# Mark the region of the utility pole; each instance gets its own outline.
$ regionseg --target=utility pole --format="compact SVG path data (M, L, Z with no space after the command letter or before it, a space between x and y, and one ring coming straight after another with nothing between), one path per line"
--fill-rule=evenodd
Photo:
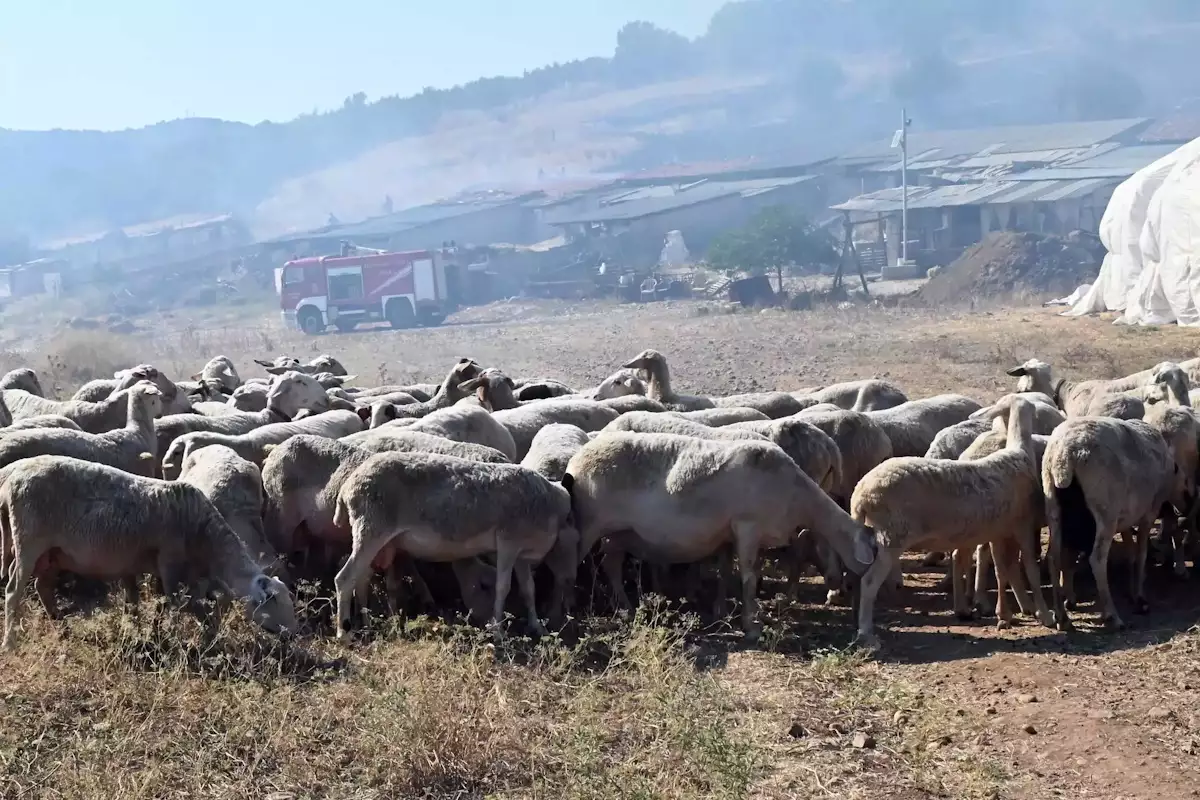
M902 124L899 133L900 146L902 154L901 169L902 193L901 224L901 260L907 267L908 257L908 229L907 225L908 211L908 200L907 196L908 184L907 178L908 152L907 132L911 122L907 115L906 108L902 108Z

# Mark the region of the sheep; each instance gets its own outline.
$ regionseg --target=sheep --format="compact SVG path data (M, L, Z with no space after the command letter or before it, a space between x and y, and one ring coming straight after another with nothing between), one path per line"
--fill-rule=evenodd
M373 408L370 417L373 427L390 420L422 417L440 409L448 408L467 395L473 389L462 389L462 385L479 375L482 371L479 365L469 358L461 358L450 371L432 398L426 401L403 405L386 404L378 409Z
M1006 371L1008 375L1018 378L1017 392L1035 391L1047 394L1068 417L1097 416L1105 409L1096 407L1095 403L1116 403L1105 416L1116 415L1123 419L1141 418L1132 416L1137 404L1131 401L1115 400L1107 396L1136 390L1157 382L1161 371L1165 380L1177 380L1178 366L1165 361L1152 369L1123 379L1073 382L1062 379L1054 382L1050 365L1035 358Z
M158 387L162 395L164 406L164 413L190 413L191 406L186 394L180 392L177 385L152 365L144 364L116 372L113 379L88 381L71 399L89 402L101 402L116 391L126 389L143 380L151 381Z
M1000 580L1012 583L1018 595L1031 589L1039 620L1048 627L1053 625L1042 593L1036 564L1038 551L1035 525L1040 503L1031 438L1033 407L1027 400L1011 398L1005 449L976 461L950 461L911 457L892 458L870 471L856 487L851 499L851 517L874 530L876 557L861 581L858 620L858 639L867 647L878 648L873 619L876 595L905 551L918 548L951 551L1016 538L1028 586L1024 586L1019 572ZM969 617L962 580L954 581L954 610L962 617ZM998 596L997 615L1005 623L1011 618L1004 592ZM1007 570L1007 558L996 559L997 569Z
M533 438L529 450L520 463L524 467L533 471L552 481L560 481L572 456L589 441L587 433L573 425L554 423L541 428Z
M505 457L514 462L518 460L518 449L508 428L481 407L457 406L438 410L425 417L414 420L399 420L344 438L352 444L378 436L386 436L397 430L427 433L455 441L472 443L490 447L502 453Z
M1033 433L1039 435L1049 435L1066 417L1050 396L1040 392L1025 392L1005 395L991 405L973 413L968 419L981 420L991 423L991 421L1000 417L1005 413L1012 398L1018 395L1033 405Z
M426 561L453 561L494 552L496 568L493 620L498 629L514 571L525 603L530 627L540 634L547 632L537 613L532 567L545 559L555 575L555 605L550 618L557 619L568 583L574 578L578 559L578 534L571 524L572 500L566 489L519 465L481 463L443 455L410 453L382 453L373 456L349 476L338 493L334 524L352 529L353 543L350 557L335 578L340 638L348 628L350 596L376 559L396 550ZM405 498L407 502L390 502L384 498Z
M59 616L52 592L58 570L104 579L135 577L145 572L155 572L168 593L178 585L211 580L230 594L246 599L248 612L256 623L272 632L287 633L297 629L291 596L283 582L264 574L228 524L199 489L186 483L165 482L133 475L111 467L60 456L38 456L9 465L0 493L0 534L13 553L5 597L5 626L2 646L11 652L17 645L16 631L26 581L32 576L39 596L51 617Z
M691 421L715 427L719 427L739 422L758 421L769 421L771 418L761 411L753 408L731 407L703 409L685 412L675 411L669 411L669 413Z
M45 394L35 371L28 368L18 368L5 373L0 379L0 389L20 389L43 398Z
M688 411L716 407L712 398L688 395L681 395L674 392L671 386L669 369L665 356L655 350L647 349L623 366L624 369L636 369L645 374L648 382L647 395L653 399L662 403L673 410Z
M823 402L821 403L815 403L807 407L796 415L805 414L820 414L848 410L836 404Z
M348 370L335 358L328 354L322 354L315 357L306 363L300 363L298 359L286 357L278 357L273 361L255 359L255 363L263 366L268 373L274 375L280 375L292 370L304 374L313 375L324 372L337 376L348 376Z
M821 488L832 496L843 489L842 458L837 444L828 434L806 420L792 418L762 422L758 421L734 423L730 428L757 433L777 445Z
M575 425L586 432L600 429L619 416L618 412L595 401L572 398L556 398L536 402L516 408L493 412L492 417L508 429L516 447L516 460L522 459L528 452L534 437L540 429L551 423L562 423Z
M576 394L575 390L557 380L547 378L531 379L513 381L514 396L517 401L524 402Z
M33 428L7 433L0 437L0 468L21 459L39 455L60 455L103 464L148 477L154 474L156 455L156 440L154 432L154 419L161 413L163 404L161 394L155 385L149 382L142 382L124 391L128 421L124 428L98 434L63 427L51 428Z
M870 531L850 519L779 447L768 442L708 440L670 434L606 432L583 447L570 461L562 484L569 490L579 534L579 553L587 553L596 542L606 535L604 567L619 603L629 606L619 572L625 551L654 562L692 562L710 556L731 540L735 546L743 590L742 624L749 642L758 640L755 564L760 550L793 545L799 530L806 527L827 538L850 568L860 573L874 558Z
M717 408L748 408L758 410L770 419L778 419L792 415L804 409L807 405L786 392L774 391L776 392L760 392L731 395L712 398Z
M50 415L64 416L76 423L86 433L103 433L127 425L128 389L118 390L103 401L93 402L72 400L66 401L49 400L18 389L0 391L0 402L10 410L14 422L31 417Z
M229 394L235 391L243 383L233 362L228 356L218 355L209 360L199 372L191 377L193 381L197 381L206 386L217 388L220 393Z
M765 441L766 437L756 432L732 427L712 427L688 420L674 414L662 414L639 411L635 411L621 415L603 428L600 432L617 431L643 433L665 433L714 440L737 441Z
M944 428L935 435L923 457L931 459L957 460L978 438L992 432L992 421L978 418L973 414L971 418Z
M586 399L605 400L634 395L643 396L647 394L647 387L645 383L638 375L636 370L623 368L604 379L601 383L591 389L580 394Z
M359 389L349 389L345 390L354 400L358 401L385 396L389 394L398 393L406 394L415 398L419 402L429 401L439 388L439 384L417 384L415 385L387 385L379 387Z
M946 394L909 402L884 410L867 412L868 416L882 428L891 442L894 456L921 456L926 453L938 432L949 426L965 420L974 412L982 408L979 403L962 395Z
M1180 506L1187 505L1186 495L1194 492L1195 474L1181 473L1161 432L1146 421L1093 417L1071 417L1051 435L1044 455L1041 475L1047 525L1050 532L1049 562L1055 618L1060 631L1073 629L1064 604L1064 550L1088 552L1104 623L1120 630L1124 625L1113 601L1108 581L1107 558L1116 533L1138 527L1135 569L1131 574L1135 611L1145 611L1144 578L1150 528L1165 504L1173 500ZM1170 417L1189 413L1172 408Z
M293 372L278 377L270 388L268 403L263 410L253 413L245 412L214 417L193 414L168 416L155 422L158 455L165 455L176 438L190 432L206 431L230 435L239 435L271 423L287 422L305 410L323 410L328 408L329 398L321 387L309 376Z
M628 395L608 398L598 401L603 405L616 411L620 414L627 413L631 411L643 411L660 413L666 411L666 407L657 401L640 394L632 394Z
M173 480L178 474L184 459L197 449L215 444L225 445L250 462L260 466L267 455L269 445L276 445L295 435L308 434L333 438L337 438L361 431L363 427L362 421L354 412L335 410L309 416L303 419L264 425L242 434L231 435L207 431L197 431L183 434L172 442L163 458L162 465L163 477Z
M844 409L859 411L876 411L889 409L908 402L908 398L900 388L886 381L875 379L865 379L835 384L821 389L811 390L802 390L792 393L798 400L816 403L830 403Z
M235 410L249 412L258 412L264 410L267 405L267 395L270 388L270 384L250 383L244 383L233 391L227 399L227 404Z
M1019 396L1032 404L1033 411L1032 434L1039 436L1049 435L1058 424L1065 420L1065 416L1054 404L1050 397L1041 393L1028 392L1005 395L993 404L972 413L967 419L944 428L937 433L924 455L925 458L957 460L969 446L979 438L992 431L994 420L1006 414L1012 398Z
M260 566L270 568L276 560L276 552L268 542L264 531L263 514L263 484L259 468L225 446L215 445L194 451L184 460L178 480L196 487L208 498Z

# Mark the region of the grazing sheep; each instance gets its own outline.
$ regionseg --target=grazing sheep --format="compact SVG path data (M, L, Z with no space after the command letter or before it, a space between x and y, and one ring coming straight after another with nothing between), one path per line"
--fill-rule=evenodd
M806 404L786 392L775 391L740 394L712 398L717 408L747 408L757 410L770 419L778 419L792 415L804 410Z
M269 424L289 421L304 411L322 411L329 407L329 398L323 389L309 376L291 371L277 378L270 388L266 407L257 413L244 412L215 417L192 414L168 416L155 422L158 455L165 455L178 437L191 432L205 431L230 435L239 435Z
M690 421L714 427L720 427L740 422L763 421L769 421L771 418L761 411L753 408L731 407L701 409L686 412L674 411L668 411L668 413Z
M265 425L242 434L230 435L208 431L197 431L183 434L172 442L163 458L162 473L168 479L174 479L178 474L184 460L197 449L215 444L227 446L233 450L241 457L257 465L261 465L266 457L269 445L276 445L296 435L306 434L331 438L340 438L363 430L362 420L353 411L333 410L309 416L302 419Z
M850 519L778 446L767 442L709 440L670 434L606 432L590 442L572 458L562 483L569 490L580 535L580 554L586 554L599 539L606 536L604 566L617 601L629 605L620 576L624 552L655 563L693 562L711 556L731 541L735 546L743 590L742 621L748 640L758 639L756 616L757 560L760 550L793 546L799 530L806 527L827 538L845 562L860 573L874 558L870 532Z
M264 568L270 568L275 563L277 555L265 536L263 520L263 485L259 468L239 456L230 448L217 445L200 449L192 453L184 460L178 480L196 487L207 497L238 537L258 564Z
M1031 433L1033 411L1030 403L1016 396L1010 402L1005 449L975 461L950 461L911 457L891 458L868 473L856 487L850 503L853 519L875 530L876 558L862 578L857 635L864 645L877 648L873 616L876 595L905 551L915 549L969 552L975 545L1015 539L1025 571L1026 587L1019 572L1003 577L1020 594L1031 588L1039 619L1049 627L1052 622L1041 591L1037 567L1040 502ZM970 616L962 580L954 581L954 610L963 618ZM997 615L1005 623L1011 618L1004 592L998 596ZM996 559L997 569L1007 570L1007 558Z
M527 453L521 462L521 466L536 472L551 481L560 481L570 460L589 440L587 433L573 425L554 423L541 428L534 437Z
M891 442L894 456L924 456L939 431L964 420L981 408L979 403L962 395L946 394L909 402L884 410L867 412L869 417L884 430Z
M598 401L603 405L616 411L620 414L628 413L632 411L643 411L660 413L666 411L666 407L657 401L640 394L632 394L628 395L608 398Z
M1088 552L1104 623L1119 628L1124 626L1113 601L1108 580L1108 555L1116 533L1138 529L1136 564L1131 576L1135 610L1145 610L1144 578L1150 528L1165 504L1172 500L1186 506L1186 497L1194 488L1195 474L1185 475L1177 469L1167 442L1158 429L1144 421L1094 417L1071 417L1051 435L1044 456L1041 476L1047 522L1050 533L1049 563L1056 620L1060 630L1072 629L1064 604L1064 551Z
M370 416L372 428L391 420L420 418L436 411L450 407L468 395L474 388L462 388L464 384L480 375L482 370L478 364L469 358L461 358L449 372L431 399L426 401L402 405L386 404L380 407L373 407Z
M35 371L28 368L18 368L5 373L0 379L0 389L20 389L43 398L45 394Z
M455 441L472 443L492 448L498 451L511 461L517 461L517 447L508 428L481 407L455 405L449 408L438 410L425 417L414 420L398 420L346 438L348 442L355 444L379 436L386 436L395 431L410 431L431 434Z
M51 617L58 614L52 590L59 570L106 580L135 577L149 571L158 575L165 591L172 592L180 583L194 586L209 579L229 594L246 599L249 614L258 625L275 632L295 631L296 621L291 597L284 583L263 573L232 529L199 489L186 483L167 482L136 476L108 466L60 456L38 456L9 465L0 493L0 535L13 554L5 598L4 647L11 651L17 646L16 629L26 582L33 576L38 594Z
M350 557L335 578L340 638L348 627L350 597L377 558L398 551L425 561L456 561L494 552L496 563L494 622L499 625L514 571L527 609L529 625L537 632L546 633L537 613L532 567L545 559L555 574L555 605L551 618L557 618L564 593L576 574L578 534L571 525L572 501L566 489L519 465L481 463L442 455L410 453L383 453L372 456L345 481L338 495L334 524L352 529L353 543ZM386 498L405 498L405 502L389 502Z
M14 422L31 417L50 415L64 416L76 423L83 430L90 433L102 433L122 427L127 424L128 399L129 389L118 390L101 402L93 402L72 400L66 401L49 400L18 389L0 391L0 402L10 410Z
M844 409L859 411L876 411L889 409L908 402L908 398L900 388L886 381L875 379L868 379L840 383L816 390L803 390L791 393L798 399L815 403L830 403Z
M571 424L586 432L600 429L619 417L618 412L598 402L575 398L554 398L495 412L491 416L509 430L516 447L516 460L522 459L528 452L534 437L541 428L553 423Z
M97 434L63 427L47 428L43 427L20 430L0 436L0 468L18 460L40 455L68 456L109 466L152 478L155 469L156 447L154 420L161 413L163 404L160 392L152 383L142 382L124 391L128 421L124 428Z
M647 349L623 366L623 368L640 370L645 375L648 382L647 395L672 410L689 411L716 407L712 398L678 394L672 389L668 364L664 355L655 350Z

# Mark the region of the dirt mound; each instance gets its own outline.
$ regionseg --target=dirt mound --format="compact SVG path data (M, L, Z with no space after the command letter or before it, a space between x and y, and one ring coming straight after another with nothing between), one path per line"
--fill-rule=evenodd
M974 297L993 297L1023 294L1067 293L1083 282L1095 280L1103 254L1102 245L1087 234L1076 232L1065 237L1016 232L997 232L988 235L983 241L967 250L955 262L939 270L921 290L920 295L923 300L936 303L957 301Z

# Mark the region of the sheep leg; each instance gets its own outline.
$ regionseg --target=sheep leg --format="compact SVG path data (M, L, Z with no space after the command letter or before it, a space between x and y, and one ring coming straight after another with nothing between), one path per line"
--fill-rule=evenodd
M1153 518L1142 520L1138 527L1136 547L1136 562L1131 581L1134 613L1143 614L1149 612L1149 605L1145 597L1145 582L1150 534ZM1164 528L1167 524L1166 519L1172 516L1174 512L1168 506L1167 513L1164 517Z
M137 577L131 576L127 576L121 579L121 584L123 592L123 597L125 604L135 610L138 606L140 601L140 594Z
M613 601L618 610L624 611L632 609L632 603L625 589L623 578L623 568L625 557L625 548L613 537L608 537L603 546L602 567L608 580Z
M891 549L880 549L876 554L875 559L865 572L858 586L858 630L856 639L858 644L866 649L875 650L879 648L879 642L874 630L873 612L878 593L889 577L894 563L898 560Z
M23 590L29 575L34 571L35 563L30 563L31 559L17 550L9 564L9 570L5 598L5 623L3 639L1 646L6 650L10 652L16 649L17 642L16 631L21 609Z
M514 570L517 560L517 550L501 539L498 543L496 554L496 578L492 620L494 627L494 637L498 640L503 639L502 626L504 615L504 608L511 585Z
M1030 606L1030 594L1037 619L1047 628L1054 628L1054 616L1047 605L1042 590L1040 568L1038 562L1040 551L1040 528L1036 528L1024 538L1017 541L1016 557L1024 571L1023 581L1020 571L1014 570L1011 574L1011 583L1018 602L1024 610Z
M527 621L531 629L540 635L544 636L548 635L548 631L537 614L535 585L530 562L522 559L517 561L514 567L520 591L527 610Z
M1108 560L1116 532L1112 525L1097 525L1097 534L1095 544L1089 556L1089 562L1094 574L1098 597L1098 602L1102 610L1102 624L1117 630L1123 629L1125 626L1118 613L1110 590L1108 571Z
M738 569L742 584L742 621L746 643L752 645L757 644L761 633L760 626L757 622L757 565L759 553L759 538L756 524L752 522L734 521L732 527L738 559Z
M714 568L716 580L713 608L713 619L718 620L724 618L727 612L728 588L727 579L733 568L733 553L729 547L723 546L714 556ZM698 564L695 569L699 574Z
M964 547L953 549L951 556L952 594L954 612L957 618L962 621L968 621L974 618L968 605L965 590L966 574L972 549Z
M63 616L56 601L55 592L59 571L51 565L34 576L34 584L35 590L50 620L59 620Z
M818 558L821 563L823 578L826 590L826 598L825 605L832 605L845 597L846 585L843 566L835 551L823 538L818 537L816 548Z
M993 568L993 558L991 546L987 543L976 546L975 551L975 577L973 591L972 605L978 615L983 617L988 588L987 583L988 574ZM998 594L1004 593L999 584L999 574L997 571L997 588Z
M1012 611L1008 601L1007 592L1008 587L1012 580L1010 571L1013 566L1004 543L994 541L987 547L996 573L997 593L995 611L998 629L1007 629L1012 627ZM977 592L975 600L977 604L982 603L982 598ZM979 582L977 574L976 586ZM982 561L982 551L979 559Z
M1187 531L1178 524L1178 520L1170 506L1166 505L1163 509L1162 517L1163 527L1162 534L1164 540L1170 544L1172 551L1173 571L1177 578L1187 579L1189 574L1186 562L1186 539Z
M356 594L359 586L370 577L374 558L391 540L398 532L388 536L380 536L365 540L361 531L356 529L353 535L353 545L351 553L346 562L335 576L334 583L337 608L337 638L344 638L350 628L351 606L352 595Z
M418 596L421 603L427 608L434 608L436 604L429 587L423 578L415 560L408 558L401 558L398 565L410 579L414 591Z
M480 622L486 620L489 612L488 601L483 588L483 580L484 572L492 572L489 566L481 564L478 560L470 558L452 561L451 566L460 589L464 602L468 610L468 617Z
M1053 493L1048 493L1045 497L1045 514L1049 535L1049 545L1047 553L1055 625L1060 632L1074 630L1064 603L1066 575L1062 569L1065 565L1062 535L1061 509Z

